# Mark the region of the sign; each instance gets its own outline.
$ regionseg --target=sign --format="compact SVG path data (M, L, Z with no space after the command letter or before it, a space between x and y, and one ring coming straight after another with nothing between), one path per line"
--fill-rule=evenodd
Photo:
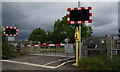
M76 41L80 41L80 34L78 30L78 28L77 26L75 32L74 37Z
M8 41L14 41L16 39L13 37L8 37Z
M68 12L67 15L67 23L69 24L73 24L86 23L92 23L92 19L91 16L92 18L92 13L90 11L93 9L90 7L86 7L88 8L82 7L78 8L73 8L75 9L68 8L67 11Z
M71 44L66 44L65 47L65 53L73 53L73 45Z
M65 42L69 42L70 40L70 38L66 38L65 41Z
M117 55L117 50L112 50L112 55Z
M9 36L18 36L18 28L16 27L9 27L5 26L4 29L4 35Z

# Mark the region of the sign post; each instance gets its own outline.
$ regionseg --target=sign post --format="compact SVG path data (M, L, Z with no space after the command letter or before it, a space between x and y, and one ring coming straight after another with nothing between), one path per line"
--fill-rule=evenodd
M78 2L78 8L72 8L74 9L68 8L67 10L68 14L67 12L67 23L70 24L75 24L76 28L75 26L76 30L75 33L74 37L75 35L76 45L76 64L78 64L78 59L82 58L81 57L81 24L90 23L92 22L91 15L92 17L92 13L89 11L93 9L90 7L80 7L80 2Z
M79 60L81 57L81 39L79 41L79 46L78 44L79 50ZM79 26L80 38L81 38L81 24L79 24ZM78 1L78 7L80 7L80 1Z
M66 51L66 62L68 65L68 53ZM67 38L65 40L67 46L68 44L69 39ZM65 52L66 50L66 45L65 47Z
M65 47L66 59L66 63L68 63L68 54L73 53L73 45L71 44L66 44Z

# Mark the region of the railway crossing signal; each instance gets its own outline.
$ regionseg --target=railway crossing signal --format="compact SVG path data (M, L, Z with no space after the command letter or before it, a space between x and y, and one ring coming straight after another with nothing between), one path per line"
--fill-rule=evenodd
M74 25L78 24L78 25L82 23L92 23L92 17L91 19L92 15L92 12L91 14L92 7L86 7L88 8L82 7L80 7L80 2L78 2L78 8L72 8L74 9L68 8L67 11L67 23L70 24L76 24ZM81 36L81 24L78 29L78 26L76 26L76 28L75 32L74 37L76 41L76 63L78 66L78 59L80 59L81 55L81 38L80 40ZM79 45L78 44L79 41ZM79 46L79 48L77 47ZM78 51L79 50L79 53Z
M5 26L4 29L4 35L9 36L18 36L18 28L16 27L11 27Z
M68 8L67 11L67 23L70 24L74 24L87 23L91 23L92 22L92 18L90 17L92 17L92 13L91 12L92 8L90 7L85 7L87 8L83 7L79 7L81 8L72 8L74 9Z

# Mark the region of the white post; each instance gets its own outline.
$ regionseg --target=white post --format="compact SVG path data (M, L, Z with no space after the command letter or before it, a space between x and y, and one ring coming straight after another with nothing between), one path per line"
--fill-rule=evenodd
M66 62L68 65L68 53L66 53ZM68 39L67 37L66 45L68 45Z

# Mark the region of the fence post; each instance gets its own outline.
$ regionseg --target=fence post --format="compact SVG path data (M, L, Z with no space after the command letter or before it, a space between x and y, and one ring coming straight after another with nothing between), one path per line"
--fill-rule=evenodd
M45 46L46 50L46 55L47 53L47 46Z
M99 42L100 45L98 45L100 49L100 55L102 56L103 55L103 51L104 51L102 47L102 45L101 38L98 38Z
M112 36L112 47L114 50L115 46L115 40Z
M56 45L55 47L55 56L56 54Z
M33 46L34 51L34 55L36 51L35 52L36 48L34 47Z
M43 49L43 56L44 54L44 45L42 51Z
M41 47L39 46L38 49L39 47L38 51L39 49L38 54L40 50L40 54L41 52ZM39 40L38 45L42 45L41 44L41 42Z
M106 44L107 54L110 58L111 55L111 51L110 44L110 35L106 35Z
M23 43L21 41L20 46L19 52L21 53L22 49L22 45Z
M32 52L32 46L31 46L29 50L29 54L33 53ZM31 42L30 40L30 45L32 45L32 40Z

